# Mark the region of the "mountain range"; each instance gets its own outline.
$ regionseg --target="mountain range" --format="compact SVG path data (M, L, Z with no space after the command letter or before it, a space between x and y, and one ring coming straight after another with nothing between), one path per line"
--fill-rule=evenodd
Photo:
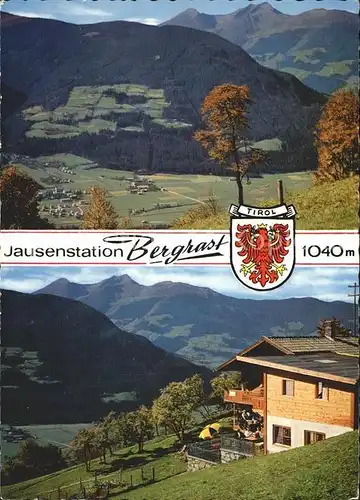
M149 404L169 382L182 380L199 372L208 381L211 372L206 368L197 366L180 357L155 346L144 337L127 332L114 325L105 315L78 301L51 295L41 294L35 295L3 290L1 298L2 312L2 421L11 424L34 424L90 422L101 417L111 409L124 412L140 404Z
M312 127L319 115L321 104L325 102L324 96L305 85L292 75L264 67L257 62L240 47L216 34L180 26L149 26L130 22L118 21L87 25L75 25L54 20L25 18L3 13L1 19L2 39L2 77L11 94L27 97L20 107L4 104L12 113L5 118L3 125L6 141L4 147L7 152L33 156L72 153L99 162L101 166L129 170L144 168L150 171L170 170L176 172L209 171L215 167L193 137L194 130L201 124L200 108L204 98L214 86L225 83L249 85L253 102L249 115L250 139L256 141L286 137L289 132Z
M312 298L291 298L283 300L261 300L239 299L223 295L208 288L173 282L162 282L149 286L141 285L125 275L111 277L95 284L77 284L62 278L34 293L46 293L78 300L105 314L119 327L143 336L161 348L184 357L197 364L203 364L213 368L243 348L259 339L261 335L305 335L316 334L316 328L320 320L335 316L347 326L348 320L352 318L352 305L341 301L327 302Z
M321 92L330 93L342 86L358 82L358 45L357 41L359 26L357 14L341 10L314 9L295 15L287 15L274 8L268 2L256 5L251 4L230 14L214 15L201 13L194 9L188 9L163 24L168 25L183 26L214 33L240 46L258 62L268 67L291 73L307 85Z

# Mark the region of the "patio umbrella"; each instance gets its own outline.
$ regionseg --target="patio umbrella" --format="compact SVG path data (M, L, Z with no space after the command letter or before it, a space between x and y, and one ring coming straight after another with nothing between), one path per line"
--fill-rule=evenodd
M214 435L218 433L220 428L221 428L221 424L219 423L215 423L207 425L198 436L202 439L211 439Z

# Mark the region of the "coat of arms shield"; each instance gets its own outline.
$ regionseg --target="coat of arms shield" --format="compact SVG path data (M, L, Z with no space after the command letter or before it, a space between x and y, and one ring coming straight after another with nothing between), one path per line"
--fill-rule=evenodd
M231 215L230 240L231 249L230 255L232 270L240 282L249 288L259 291L268 291L277 288L285 283L291 276L295 263L295 218L296 212L293 206L280 205L267 208L251 207L243 205L239 207L232 205L229 210Z

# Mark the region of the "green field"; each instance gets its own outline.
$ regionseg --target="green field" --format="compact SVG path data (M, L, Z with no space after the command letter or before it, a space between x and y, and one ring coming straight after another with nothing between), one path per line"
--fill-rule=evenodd
M158 187L166 190L146 193L140 196L136 194L131 194L126 191L128 181L117 179L123 177L131 178L133 174L126 171L98 168L92 168L88 160L72 155L56 155L52 157L40 157L37 161L37 168L20 167L27 173L38 181L49 175L54 175L61 179L70 177L55 167L51 167L51 162L56 161L64 163L76 173L71 179L72 184L62 184L62 187L84 190L94 185L98 185L108 190L110 195L110 199L121 218L127 217L130 209L144 208L149 209L156 203L166 203L174 205L170 208L166 208L143 213L131 217L134 226L140 226L142 221L171 223L185 213L191 208L208 199L211 192L217 197L222 208L227 209L231 203L235 203L237 199L237 190L236 183L228 177L202 175L154 174L151 178ZM261 206L264 200L276 197L277 180L282 179L285 190L298 191L308 188L311 184L311 177L309 173L301 172L288 174L267 174L260 178L251 179L250 184L245 184L245 204ZM58 218L51 221L59 224L80 224L76 220Z
M354 61L350 60L346 61L345 59L345 61L331 62L327 63L318 73L315 73L320 76L326 76L324 77L335 75L345 76L350 75L352 71L351 68L354 64Z
M99 479L113 481L117 483L110 491L111 498L115 500L187 500L193 498L200 500L347 500L356 496L358 472L358 433L354 431L310 445L266 456L242 460L196 472L186 472L186 464L176 452L174 437L157 438L146 443L144 452L140 454L136 453L136 446L117 451L115 456L108 459L108 465L100 465L98 460L94 460L91 466L92 472L87 473L82 466L77 466L45 476L2 488L2 495L10 499L20 500L40 495L46 498L57 498L59 486L64 495L78 492L80 479L86 488L92 487L94 469L99 471ZM155 472L155 484L146 485L141 475L141 468L146 481L150 477L153 467ZM129 490L130 474L135 488ZM124 484L119 484L121 478Z
M115 500L182 500L194 498L198 500L333 500L348 500L356 497L358 473L357 449L358 439L357 432L353 432L312 445L267 456L244 460L172 478L144 488L132 491L124 495L114 495Z
M72 89L66 104L49 111L40 106L34 106L24 110L22 114L29 127L26 133L27 138L45 138L50 139L73 138L85 133L98 134L102 132L113 132L120 130L131 132L144 132L141 121L141 113L147 115L149 119L158 125L167 128L188 128L190 124L164 118L164 111L169 105L165 98L163 89L150 88L144 85L128 84L116 84L118 85L94 86L79 86ZM130 113L135 113L137 117L133 117L131 126L121 125L121 116Z
M21 426L20 428L32 436L36 436L36 441L40 444L44 445L49 444L53 444L63 449L67 448L69 442L73 439L80 429L85 428L90 426L90 424L58 424L56 425L39 425ZM15 455L21 443L13 443L2 441L2 455L11 457Z

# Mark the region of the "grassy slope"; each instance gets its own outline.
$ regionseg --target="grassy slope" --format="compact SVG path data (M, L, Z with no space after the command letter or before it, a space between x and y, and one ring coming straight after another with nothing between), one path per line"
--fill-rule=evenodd
M357 474L358 469L357 458L357 449L358 435L355 431L329 440L305 447L265 457L255 458L171 478L145 488L129 492L125 495L113 496L114 500L185 500L193 498L197 500L333 500L347 500L356 496Z
M152 467L155 467L156 484L137 488L131 491L124 491L124 487L117 487L111 490L111 497L116 500L187 500L194 497L198 500L291 500L349 500L356 491L358 434L354 431L317 444L281 453L223 465L203 471L184 474L187 466L174 451L175 437L157 438L146 443L144 453L136 454L136 446L121 450L110 460L108 465L100 465L98 459L92 462L92 471L99 470L99 480L119 480L119 471L105 475L107 470L125 468L121 479L129 485L130 473L133 477L133 485L141 485L141 466L146 477L150 477ZM86 472L83 466L77 466L59 472L2 488L3 497L19 500L34 497L41 493L46 497L57 495L57 486L69 494L79 492L79 481L81 477L84 487L89 488L92 474Z
M290 192L285 195L285 202L288 204L294 204L297 211L297 216L296 229L307 230L327 229L331 230L340 229L357 229L359 224L358 213L359 200L358 193L358 183L357 178L351 178L333 183L329 183L319 186L312 186L310 189L299 192ZM229 225L229 216L225 211L215 216L209 216L204 212L204 208L200 207L184 216L174 225L174 229L228 229ZM278 204L275 200L269 200L261 206L269 206Z
M93 483L93 474L96 469L99 474L99 483L103 480L118 481L120 476L120 469L123 468L122 480L128 484L132 474L133 484L141 484L141 467L143 470L146 478L151 477L151 468L155 468L156 480L162 480L185 471L187 466L174 452L175 437L171 436L156 438L147 442L143 453L137 454L137 446L128 447L116 452L114 456L107 459L107 465L100 464L98 459L92 461L90 474L83 465L73 467L47 475L12 485L3 487L1 493L3 497L19 500L30 498L34 498L39 495L49 497L50 493L57 498L57 489L59 485L64 493L73 494L79 491L79 482L81 478L84 487L89 488ZM124 489L121 487L112 489L113 494L119 493Z

